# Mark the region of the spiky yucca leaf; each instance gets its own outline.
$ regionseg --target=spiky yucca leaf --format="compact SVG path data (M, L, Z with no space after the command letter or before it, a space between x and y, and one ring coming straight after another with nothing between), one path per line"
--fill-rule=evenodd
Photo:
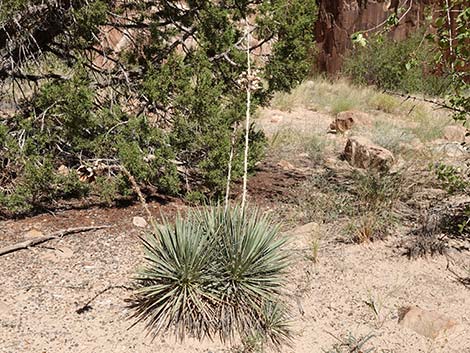
M286 322L286 312L285 307L274 303L282 301L280 291L287 262L287 255L281 249L285 241L278 236L279 227L273 224L269 218L257 211L246 212L237 207L225 211L220 206L191 212L183 219L179 216L174 225L167 224L155 230L144 242L147 266L140 272L137 281L137 299L134 304L136 311L134 316L139 320L146 321L148 329L155 335L169 330L173 331L181 338L188 334L198 337L218 335L224 341L238 337L261 333L276 346L281 344L289 335Z
M276 301L283 281L283 273L287 264L287 255L280 250L285 240L278 238L278 227L272 224L270 219L256 211L247 213L236 207L221 215L221 210L215 209L216 219L220 220L215 230L217 234L219 258L218 264L220 280L217 290L223 302L219 307L220 317L220 329L219 333L223 339L230 338L236 333L251 334L253 330L260 330L262 323L261 319L264 305L268 301Z
M210 268L212 263L214 252L210 249L214 244L198 222L188 222L178 217L174 225L167 224L163 227L156 227L153 233L144 240L146 267L140 271L136 279L137 285L137 299L134 304L136 311L134 315L138 320L146 320L148 330L156 335L162 331L174 330L181 339L188 333L201 337L211 333L210 325L214 317L214 307L213 303L216 299L216 294L212 288L214 281Z

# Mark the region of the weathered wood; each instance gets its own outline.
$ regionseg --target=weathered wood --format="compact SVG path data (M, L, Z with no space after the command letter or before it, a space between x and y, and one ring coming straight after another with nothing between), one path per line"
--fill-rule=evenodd
M82 227L70 228L63 230L57 231L45 236L33 239L28 240L5 247L0 249L0 256L16 251L28 248L45 242L51 240L61 238L64 236L88 231L108 228L111 226L104 225L99 226L94 226Z

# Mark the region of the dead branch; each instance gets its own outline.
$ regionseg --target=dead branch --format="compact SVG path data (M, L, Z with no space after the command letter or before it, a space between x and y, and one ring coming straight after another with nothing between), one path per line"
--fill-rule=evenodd
M45 242L51 240L61 238L64 236L94 230L108 228L111 226L104 225L99 226L94 226L82 227L70 228L63 230L57 231L45 236L32 239L11 245L0 249L0 256L13 252L31 247Z
M439 108L448 110L456 113L469 114L469 112L452 106L442 101L420 97L409 94L405 94L398 92L388 90L384 90L384 94L385 93L403 98L404 98L405 101L409 100L430 103L434 105Z

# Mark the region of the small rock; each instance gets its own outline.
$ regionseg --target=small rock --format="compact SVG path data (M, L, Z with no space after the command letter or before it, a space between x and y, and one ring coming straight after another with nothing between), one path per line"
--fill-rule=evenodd
M373 144L369 139L362 137L353 137L349 138L345 147L344 154L345 158L353 167L365 169L371 169L383 172L388 172L395 162L395 159L392 152L380 146Z
M457 125L449 125L451 126L446 126L443 130L443 136L445 140L453 142L464 142L467 133L467 129L463 126Z
M330 125L330 131L343 133L351 129L355 124L361 124L365 125L369 124L370 120L367 114L359 111L351 110L350 111L346 111L338 113L334 121Z
M146 220L142 217L138 216L134 216L136 217L133 217L133 221L134 226L141 228L146 228L148 224Z
M144 161L148 163L154 161L156 158L156 156L152 154L148 154L148 155L144 157Z
M69 168L64 165L61 165L58 169L58 174L64 176L68 176L70 172Z
M44 233L41 231L35 228L33 228L24 234L25 238L38 238L44 236Z
M465 149L466 148L460 144L462 143L452 142L446 142L448 143L443 143L438 145L435 149L436 152L445 154L446 156L451 157L461 157L465 156L469 152Z
M435 338L442 334L446 333L450 329L455 326L457 322L435 311L427 311L415 306L401 307L398 312L399 318L399 324L423 336L430 338Z
M346 115L341 116L341 112L336 118L330 125L330 129L335 131L338 132L343 133L350 129L354 126L355 122L352 116Z
M294 170L295 168L291 163L285 160L282 160L276 164L284 170L287 171Z

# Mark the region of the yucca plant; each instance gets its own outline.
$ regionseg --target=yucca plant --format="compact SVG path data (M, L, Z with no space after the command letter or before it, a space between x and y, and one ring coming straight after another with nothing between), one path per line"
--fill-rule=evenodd
M182 339L187 335L198 338L218 336L223 342L260 333L268 342L277 347L288 342L290 335L287 310L281 292L285 270L288 263L287 255L281 250L285 240L279 237L279 228L266 216L255 210L250 212L237 207L231 208L213 207L190 212L184 219L178 216L174 224L165 221L163 226L158 227L143 240L146 265L138 274L136 280L136 295L133 304L136 321L145 321L149 332L155 336L170 331Z

